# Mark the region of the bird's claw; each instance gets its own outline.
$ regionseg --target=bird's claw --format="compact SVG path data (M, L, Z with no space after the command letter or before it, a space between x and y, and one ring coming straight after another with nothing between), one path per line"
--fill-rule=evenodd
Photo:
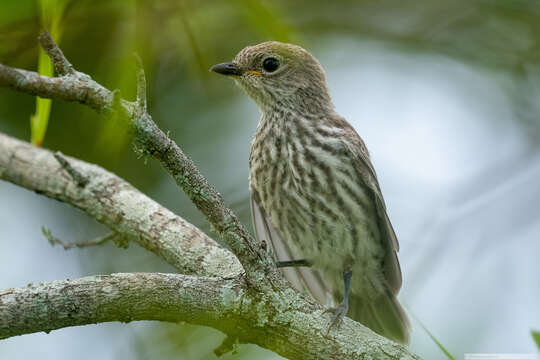
M348 311L348 303L342 302L336 307L331 307L326 309L323 313L323 314L328 313L332 313L332 317L326 333L327 337L332 328L336 327L338 330L343 320L343 319L346 315Z

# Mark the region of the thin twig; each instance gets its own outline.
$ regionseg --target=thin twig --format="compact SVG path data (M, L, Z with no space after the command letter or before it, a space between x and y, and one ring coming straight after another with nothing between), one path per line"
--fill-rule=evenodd
M64 156L60 151L58 151L54 153L54 155L55 159L59 162L62 167L66 170L79 187L83 188L88 184L89 180L88 178L83 175L70 164L70 163Z
M63 246L64 250L68 250L76 247L79 248L83 248L97 246L101 245L105 243L110 240L113 240L120 235L116 232L112 232L104 236L97 237L93 239L85 241L68 243L61 240L53 236L50 230L44 227L41 227L42 234L43 234L52 246L57 245Z
M137 97L136 101L138 109L142 113L146 113L147 109L147 89L146 78L143 65L142 60L138 54L134 53L135 58L137 67Z
M48 31L44 30L39 36L38 38L42 47L47 54L49 56L57 74L61 76L68 75L77 75L72 65L66 58L61 50L57 45Z
M213 350L214 354L218 357L220 357L225 354L231 352L234 354L236 349L239 342L238 338L233 336L226 336L226 337L218 347Z

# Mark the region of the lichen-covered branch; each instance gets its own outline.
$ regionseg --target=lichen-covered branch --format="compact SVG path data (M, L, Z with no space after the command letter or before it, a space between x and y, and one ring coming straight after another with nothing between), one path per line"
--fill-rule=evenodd
M198 170L192 161L164 132L159 129L140 102L133 102L120 101L121 110L130 119L135 132L135 141L143 151L157 159L175 180L220 235L225 245L236 255L246 271L246 279L253 286L262 289L270 285L283 285L282 279L264 245L256 242L249 234L232 211L226 205L221 195L207 181ZM74 72L75 75L66 74L60 77L53 78L42 76L37 73L13 68L0 64L0 86L42 97L82 103L102 113L110 113L113 109L113 93L94 81L90 77L79 72ZM56 56L62 52L49 37L41 35L40 40L57 69L66 69L65 56ZM138 98L143 99L141 92L145 89L144 76L138 75Z
M64 327L114 321L155 320L173 322L185 321L194 324L210 326L220 330L239 343L253 343L272 350L292 360L327 359L368 359L389 360L418 358L408 353L404 347L375 334L368 329L348 319L344 321L341 332L328 337L324 337L327 325L320 306L304 300L292 289L283 294L259 294L248 287L241 277L225 279L173 274L144 273L92 276L74 280L65 280L0 291L0 339L22 334L43 331L47 332Z
M229 251L221 247L199 229L146 196L120 178L98 166L65 156L60 157L69 165L57 160L58 155L42 148L37 148L27 143L0 133L0 178L49 197L72 205L84 211L122 236L153 252L183 273L211 276L232 276L242 272L241 264ZM86 179L86 183L82 187L80 177ZM73 173L79 174L74 178Z
M48 332L63 327L115 321L127 322L137 320L157 320L173 322L184 321L216 327L234 315L234 305L226 302L231 293L236 297L241 290L239 279L223 279L173 274L147 273L126 273L85 277L80 279L56 281L0 291L0 339L18 335L42 331Z
M51 152L9 137L0 133L0 178L42 194L78 207L116 231L152 251L182 271L212 276L216 279L204 279L197 283L192 276L152 274L121 274L55 282L48 284L0 291L0 338L40 331L48 331L62 327L109 321L148 320L182 321L211 326L224 332L241 342L258 344L291 359L417 359L401 346L381 337L354 321L346 319L340 329L325 336L328 326L328 317L321 306L303 297L291 288L261 293L247 286L241 274L241 266L230 252L220 247L202 232L139 192L130 185L101 168L63 155L71 168L89 181L82 188ZM220 303L212 303L212 314L222 314L222 317L209 318L201 313L190 313L191 318L182 318L186 314L177 308L185 305L184 295L190 294L192 302L200 303L197 309L214 300L205 287L194 293L179 284L185 280L194 287L211 285L221 292Z
M45 52L49 56L57 74L62 76L67 75L77 75L73 67L69 61L65 57L62 51L56 44L51 36L48 31L44 31L44 32L40 34L39 39L41 45Z

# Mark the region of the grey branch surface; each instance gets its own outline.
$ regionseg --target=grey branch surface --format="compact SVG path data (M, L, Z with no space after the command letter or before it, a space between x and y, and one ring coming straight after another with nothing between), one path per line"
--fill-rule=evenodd
M146 101L144 73L141 67L138 74L137 102L129 102L74 69L48 35L44 33L40 38L43 47L53 61L59 77L52 78L0 64L0 86L33 95L55 99L79 102L107 115L117 111L125 115L134 128L136 145L144 152L156 158L173 177L220 235L230 252L221 247L197 228L150 199L123 180L97 166L42 149L0 134L0 178L81 209L119 234L153 252L183 273L191 273L199 276L164 274L118 274L88 277L0 291L0 338L40 331L49 331L63 327L110 321L157 320L207 325L223 331L229 337L218 350L223 354L235 342L257 344L292 359L419 359L404 347L376 334L360 324L346 318L340 328L325 336L329 323L329 317L322 306L291 288L278 271L264 244L259 244L251 237L214 188L210 185L180 148L160 130L146 111Z
M240 293L240 284L238 279L225 280L220 278L200 277L188 275L151 273L122 273L110 275L91 276L73 280L64 280L0 291L0 339L40 331L47 332L68 326L117 321L128 322L138 320L158 320L172 322L184 321L216 327L234 315L234 306L226 301L228 296Z
M42 149L0 133L0 179L5 180L51 198L67 203L82 210L117 233L154 253L183 273L211 276L233 276L242 272L241 266L232 253L221 247L217 243L196 227L157 203L117 176L96 165L61 155L77 173L88 180L84 187L72 176L50 151Z
M74 280L55 281L48 283L0 291L0 339L32 332L43 331L47 332L64 327L114 321L156 320L172 322L185 322L213 327L222 331L239 343L254 343L274 351L290 359L418 359L399 346L346 318L340 332L329 338L323 337L328 324L319 305L304 301L292 288L283 294L259 294L249 287L242 277L228 278L197 277L188 275L149 273L92 276Z

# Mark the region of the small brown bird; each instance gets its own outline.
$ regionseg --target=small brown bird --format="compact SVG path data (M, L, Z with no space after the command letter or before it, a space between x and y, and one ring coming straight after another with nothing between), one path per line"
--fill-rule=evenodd
M231 62L214 65L211 70L231 77L260 107L262 115L251 146L250 167L251 207L256 238L260 241L269 240L286 278L300 291L305 289L323 305L343 299L338 306L330 309L333 314L329 328L338 325L346 314L380 334L403 344L409 343L409 320L396 298L402 283L402 277L397 255L399 245L386 211L385 205L374 169L363 141L350 124L335 112L326 83L324 71L319 62L309 53L299 46L277 42L266 42L245 48Z

